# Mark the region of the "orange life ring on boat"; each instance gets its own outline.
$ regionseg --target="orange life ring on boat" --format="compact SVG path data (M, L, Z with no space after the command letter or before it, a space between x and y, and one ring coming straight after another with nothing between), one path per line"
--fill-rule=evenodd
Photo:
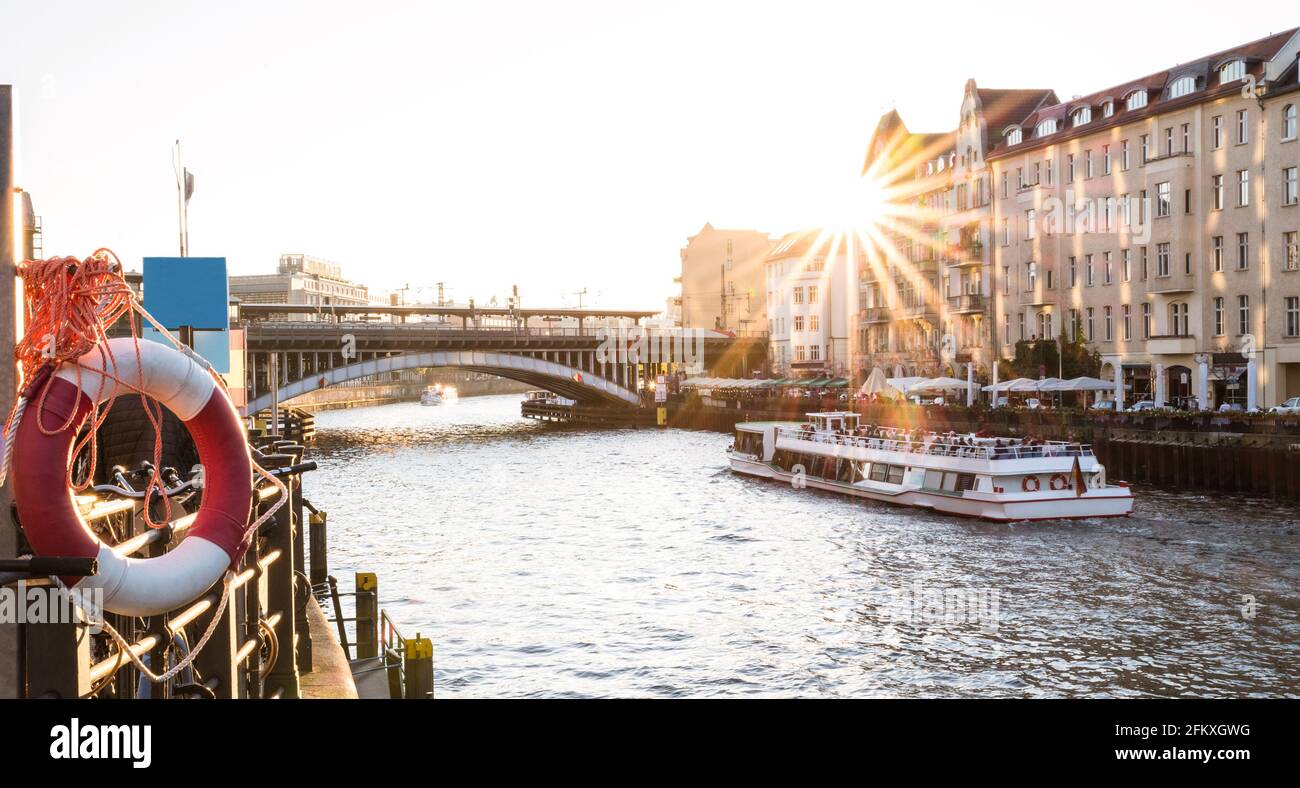
M1069 478L1064 474L1057 473L1052 476L1049 482L1050 489L1054 491L1062 491L1070 488L1070 484Z
M1036 492L1040 490L1041 486L1041 480L1035 475L1025 476L1022 482L1022 491L1027 492Z
M95 576L61 578L74 589L102 588L104 609L129 616L155 615L175 608L199 596L221 578L225 570L241 556L253 499L252 466L244 426L224 389L195 360L177 350L153 341L139 341L138 354L132 338L115 338L83 355L76 363L65 363L52 371L53 381L42 375L30 383L23 395L30 398L43 390L43 397L33 400L18 424L14 443L12 477L15 503L24 530L35 555L97 557L99 569ZM67 486L67 470L74 441L97 399L104 401L125 388L118 380L139 388L178 416L194 440L203 470L203 500L185 539L162 556L141 559L119 556L96 536L82 517ZM56 430L66 420L67 428Z

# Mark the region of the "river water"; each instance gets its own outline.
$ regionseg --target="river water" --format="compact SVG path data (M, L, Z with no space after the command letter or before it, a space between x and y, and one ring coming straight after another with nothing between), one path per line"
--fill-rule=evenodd
M1300 547L1295 504L1138 489L1135 515L1127 519L1000 525L942 516L732 475L725 465L726 434L676 430L591 430L533 423L520 417L518 396L469 397L445 408L408 404L321 413L317 418L319 471L307 477L307 497L330 513L330 569L349 589L355 569L378 572L382 603L408 636L418 632L434 640L437 697L862 696L932 697L1300 695Z

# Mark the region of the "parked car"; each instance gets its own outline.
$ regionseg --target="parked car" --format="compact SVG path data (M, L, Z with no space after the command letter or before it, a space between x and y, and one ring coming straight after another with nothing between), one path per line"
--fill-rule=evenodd
M1156 407L1152 400L1141 400L1126 408L1126 412L1142 412L1155 409Z
M1045 407L1038 398L1027 398L1025 401L1024 407L1031 409L1039 409Z
M1098 400L1091 405L1089 409L1101 411L1114 411L1116 403L1115 400Z
M1295 414L1300 413L1300 397L1293 397L1276 406L1272 407L1269 412L1281 414Z

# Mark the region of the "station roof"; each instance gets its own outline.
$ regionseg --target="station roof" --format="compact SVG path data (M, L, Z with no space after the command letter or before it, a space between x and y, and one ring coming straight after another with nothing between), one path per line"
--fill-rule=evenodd
M513 310L503 307L484 307L417 305L400 306L378 305L353 305L333 304L329 305L242 303L239 308L242 315L294 314L351 315L365 314L409 316L414 315L437 315L461 317L498 316L508 317L512 315L525 319L531 317L590 318L623 317L639 319L652 317L660 313L655 310L556 308L524 308Z

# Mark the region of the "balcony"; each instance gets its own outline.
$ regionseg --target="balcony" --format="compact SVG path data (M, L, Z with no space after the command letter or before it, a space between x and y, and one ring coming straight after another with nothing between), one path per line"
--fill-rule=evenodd
M1046 306L1055 304L1057 295L1054 291L1047 289L1041 282L1033 288L1021 291L1019 297L1019 301L1022 305L1033 306Z
M892 314L889 307L869 307L863 311L863 323L874 324L889 323L892 319Z
M937 320L938 317L936 307L929 304L921 303L897 307L894 311L894 315L898 318L903 319L928 319Z
M948 302L949 311L956 314L964 314L981 313L987 310L987 299L981 294L964 294L956 296L949 297Z
M1189 334L1153 334L1147 342L1147 351L1153 355L1190 355L1196 352L1196 337Z

